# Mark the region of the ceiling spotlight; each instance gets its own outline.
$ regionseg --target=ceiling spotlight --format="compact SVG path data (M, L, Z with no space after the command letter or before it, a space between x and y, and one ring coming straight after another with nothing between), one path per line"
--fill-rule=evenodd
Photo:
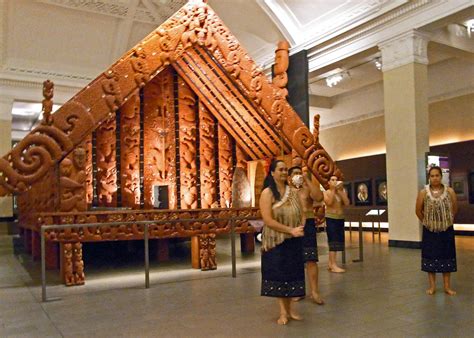
M338 84L343 79L344 75L343 73L340 73L333 75L326 78L326 83L328 87L332 87Z
M377 69L380 70L382 69L382 61L380 57L374 59L374 63Z
M474 19L469 19L471 20L466 21L466 25L468 34L474 33Z

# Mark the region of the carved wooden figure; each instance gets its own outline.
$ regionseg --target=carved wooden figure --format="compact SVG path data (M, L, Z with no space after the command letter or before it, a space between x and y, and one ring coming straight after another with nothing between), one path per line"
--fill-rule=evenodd
M78 147L66 158L61 162L59 171L60 171L59 181L60 193L60 210L64 212L81 211L87 211L86 190L86 180L87 176L85 171L87 158L86 150L82 147Z
M43 96L44 98L42 102L42 109L43 115L42 124L49 125L51 125L53 121L51 114L52 114L53 107L53 103L52 99L54 95L54 83L49 80L47 80L43 82Z
M81 285L85 283L84 264L83 260L82 247L82 243L76 241L73 245L73 266L74 284L77 285Z
M126 207L139 208L140 206L140 158L140 98L137 93L129 98L127 102L121 107L121 130L120 134L121 142L121 184L122 206Z
M62 258L62 274L64 282L66 286L70 286L75 285L74 273L73 264L73 244L71 243L65 243L61 245L62 253L61 252Z
M216 124L214 118L200 100L199 105L199 125L200 131L199 135L200 139L199 143L200 147L199 151L200 157L200 173L201 195L201 207L205 209L218 207L217 188L216 159L216 151L215 136L217 132Z
M144 197L145 207L149 208L153 206L153 186L158 185L167 185L169 194L169 208L173 209L177 208L176 165L176 146L173 80L173 73L171 68L167 68L159 74L144 87Z
M96 138L96 157L97 167L96 186L99 206L108 207L115 207L117 202L117 188L116 137L116 125L115 114L114 114L97 129Z
M194 93L180 76L178 78L178 98L179 120L179 131L180 179L181 203L181 209L195 209L198 207L197 172L197 146L196 142L197 138L197 123L196 118L197 100Z
M216 255L216 235L212 233L213 234L205 234L199 236L200 256L200 260L201 270L205 271L210 270L214 270L217 268Z
M288 96L288 91L286 87L288 83L288 79L287 72L289 64L289 50L290 44L286 41L279 41L275 53L275 59L274 72L272 82L275 85L280 88L280 95L285 98Z

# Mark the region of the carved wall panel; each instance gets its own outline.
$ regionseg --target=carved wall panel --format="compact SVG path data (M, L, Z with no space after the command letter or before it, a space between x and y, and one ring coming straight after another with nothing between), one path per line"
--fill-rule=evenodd
M220 201L221 208L230 207L232 200L232 177L233 171L232 148L232 141L231 137L223 127L219 123L218 128L218 147L219 169L219 179Z
M117 185L116 140L116 125L115 114L114 114L98 128L96 134L96 158L97 168L96 185L98 200L98 205L104 207L113 207L117 206Z
M183 80L181 77L178 77L178 98L179 120L179 145L180 167L179 169L180 177L181 209L195 209L198 207L197 170L197 122L196 117L197 99L195 94Z
M145 208L151 208L153 205L153 185L167 185L169 197L169 208L173 209L177 208L176 165L176 153L174 99L174 95L173 72L171 68L167 68L155 77L148 85L144 87L144 195L144 202Z
M66 212L87 211L86 183L87 177L86 171L87 157L87 153L85 149L81 147L77 147L74 151L61 161L59 169L59 197L60 211Z
M121 108L121 124L120 122L121 130L120 135L121 143L120 154L121 162L121 184L122 206L136 208L140 208L140 117L140 96L137 94L131 96L125 104Z
M216 151L215 136L217 132L217 127L214 118L205 106L199 100L199 126L200 130L199 135L200 139L199 143L200 165L201 204L201 207L205 209L218 207L217 185L216 160Z

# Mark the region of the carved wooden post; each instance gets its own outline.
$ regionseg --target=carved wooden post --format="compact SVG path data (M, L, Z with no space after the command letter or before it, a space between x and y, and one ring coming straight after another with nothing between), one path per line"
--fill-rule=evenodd
M215 155L216 153L215 137L216 131L216 124L213 117L200 100L199 105L199 111L200 147L199 151L200 155L200 174L201 196L201 207L204 209L218 207L217 188L216 159Z
M198 205L197 176L196 154L197 156L196 137L197 133L196 126L196 97L194 93L180 76L178 78L178 96L179 118L179 138L180 142L179 146L180 164L181 209L196 209Z
M155 202L153 194L154 186L168 186L168 209L176 209L178 205L176 178L177 177L176 166L176 139L174 97L174 89L173 70L169 67L155 77L144 89L144 200L145 208L153 208ZM168 256L168 240L157 240L157 253L158 259L166 260Z
M97 172L97 176L96 178L98 201L99 206L108 207L113 207L117 206L117 191L116 148L116 125L115 114L111 114L113 115L97 129L96 136L96 150Z
M82 243L78 242L77 242L73 244L73 264L74 284L77 285L81 285L85 283L84 266L82 250Z
M121 130L120 134L121 142L121 153L120 157L121 161L121 184L122 206L136 208L140 208L140 170L139 166L140 146L140 98L137 93L129 98L127 102L121 107Z
M60 243L61 257L61 274L63 281L66 286L70 286L75 285L74 281L73 264L73 244L69 243Z
M222 126L218 125L218 139L219 173L220 202L220 206L223 208L230 207L232 200L231 201L232 191L232 167L233 163L232 158L232 141L230 135L226 132Z
M168 192L169 208L173 209L177 208L176 165L175 117L174 110L173 74L172 69L168 68L164 70L145 86L144 91L144 199L145 208L152 208L154 204L153 197L153 187L156 185L168 185Z
M65 212L87 211L86 190L86 182L87 176L86 172L87 156L86 148L78 147L60 163L60 170L59 185L60 193L60 211ZM62 275L66 285L77 285L84 284L84 277L83 268L84 264L82 260L82 244L78 242L72 243L64 244L60 252L61 256ZM78 271L75 269L80 269L79 274L82 278L77 279L72 276ZM78 253L80 247L80 256ZM74 253L70 252L74 249Z

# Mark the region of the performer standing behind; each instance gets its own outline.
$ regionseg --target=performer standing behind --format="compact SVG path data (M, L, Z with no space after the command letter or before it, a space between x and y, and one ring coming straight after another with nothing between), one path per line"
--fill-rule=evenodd
M287 183L288 174L287 167L283 161L278 160L271 162L270 171L265 180L264 187L259 201L261 213L264 223L262 234L262 254L261 261L262 277L261 296L277 297L280 309L280 316L276 323L282 325L287 324L289 319L299 320L303 319L292 309L291 298L305 296L305 281L302 243L304 217L300 200L296 189L290 187Z
M428 295L433 295L436 290L436 273L443 273L444 292L449 295L456 295L455 291L451 289L450 282L450 273L457 271L455 240L453 225L454 217L458 209L457 204L456 195L453 189L445 186L441 183L442 177L442 169L436 166L429 169L429 185L419 192L416 204L416 215L423 224L422 247L422 271L428 272L429 284L429 289L426 291Z
M314 302L319 305L324 305L324 300L320 297L318 279L318 260L317 237L317 231L313 206L314 202L319 202L323 201L323 194L321 190L311 182L307 176L303 175L302 168L298 166L294 166L289 169L288 174L290 177L290 182L298 191L305 215L306 221L305 220L303 243L303 255L306 266L308 278L310 283L311 297ZM302 298L297 298L294 300L299 300Z
M332 176L329 181L329 189L324 192L324 200L326 207L326 220L329 249L329 257L328 268L329 272L342 273L346 271L337 265L336 256L337 251L343 251L345 246L344 221L344 207L350 204L347 194L343 188L343 182L338 180L336 176Z

